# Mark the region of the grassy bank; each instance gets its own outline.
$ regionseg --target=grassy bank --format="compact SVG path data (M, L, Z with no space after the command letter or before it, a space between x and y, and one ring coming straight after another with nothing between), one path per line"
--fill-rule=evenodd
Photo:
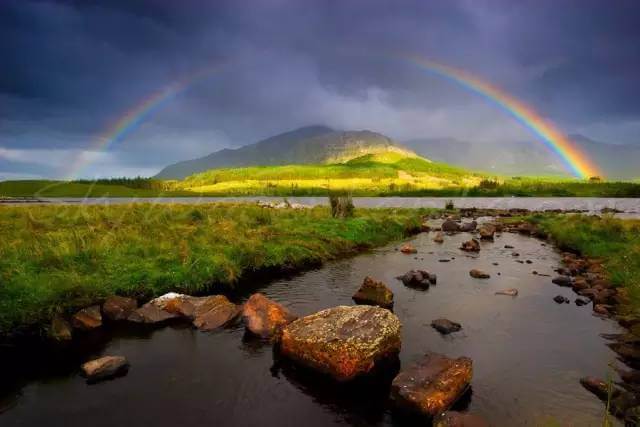
M623 220L605 216L601 218L593 216L573 215L559 215L541 214L529 216L527 220L537 224L551 235L553 239L561 249L575 251L587 256L601 259L610 279L615 286L625 288L629 295L631 303L628 309L640 315L640 220Z
M247 204L167 205L138 204L110 206L38 206L0 207L0 334L4 335L47 323L54 313L69 312L96 302L113 293L145 299L170 291L195 293L219 291L232 286L252 272L282 268L297 269L350 253L358 249L382 244L402 237L415 230L424 211L395 209L357 210L354 218L332 219L328 207L303 210L269 209Z

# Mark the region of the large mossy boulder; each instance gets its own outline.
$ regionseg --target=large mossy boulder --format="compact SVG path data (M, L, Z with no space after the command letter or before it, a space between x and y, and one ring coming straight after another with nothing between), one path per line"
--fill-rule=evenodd
M472 363L471 359L464 357L453 359L437 353L427 353L422 359L400 372L393 381L391 391L391 399L397 407L408 412L417 413L431 417L435 417L448 409L462 396L469 386L472 376Z
M280 336L283 327L295 320L298 317L294 315L281 305L271 300L259 292L252 295L243 306L242 311L242 317L247 330L253 334L263 338L268 338L272 339Z
M367 276L358 290L353 296L352 298L357 304L376 305L385 308L389 308L393 307L393 300L394 294L384 283Z
M379 307L362 305L360 306L341 306L330 308L294 321L283 329L280 346L281 354L304 366L329 375L339 381L349 381L360 375L370 373L378 363L392 357L397 357L401 346L401 322L391 311Z

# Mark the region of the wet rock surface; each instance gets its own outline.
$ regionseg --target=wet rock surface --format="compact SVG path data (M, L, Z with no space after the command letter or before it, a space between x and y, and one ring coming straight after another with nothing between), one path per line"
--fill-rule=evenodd
M65 319L58 315L52 319L50 330L50 337L54 340L59 342L70 341L72 338L72 328L70 324Z
M479 252L480 250L480 244L478 240L474 239L470 240L462 243L460 249L464 251L471 252Z
M199 302L196 308L194 315L193 325L202 331L210 331L224 326L237 318L240 313L240 307L231 302L223 295L217 295L208 297L204 300Z
M402 246L400 250L402 253L409 254L413 254L417 253L417 249L412 245L410 244L406 244Z
M495 292L495 295L501 295L510 296L514 297L518 295L518 290L514 288L510 288L508 289L502 290Z
M449 411L434 420L433 427L490 427L489 423L485 419L478 415L453 411Z
M395 357L400 350L401 344L400 332L401 328L400 320L388 310L379 307L367 306L338 306L301 318L289 324L283 329L280 347L281 354L296 362L330 376L339 381L347 381L371 371L378 362L388 357Z
M106 318L113 321L126 320L138 306L137 301L133 299L119 296L111 296L106 299L102 306L102 312Z
M255 335L264 338L271 338L279 336L283 327L298 318L281 305L269 299L261 293L256 293L251 296L243 306L242 311L242 317L248 331Z
M126 358L122 356L106 356L84 363L81 367L82 372L89 382L96 382L112 378L126 374L129 368L129 364Z
M363 283L356 293L352 297L355 302L359 304L376 305L385 308L391 308L393 305L393 292L382 282L376 280L368 276L364 279Z
M179 315L165 311L153 304L147 303L133 312L127 319L130 322L146 324L160 324L179 317Z
M471 269L469 273L470 276L477 279L486 279L490 278L490 274L478 269Z
M425 270L410 270L410 271L401 276L397 277L398 279L402 281L405 286L426 289L428 289L430 285L435 285L437 282L437 277L436 275Z
M459 223L451 219L448 219L443 222L441 226L441 230L444 232L451 233L459 232L461 229L461 227Z
M402 410L418 413L431 417L437 416L452 406L462 395L467 390L472 378L472 363L471 359L464 357L453 359L438 353L427 353L421 360L402 370L393 381L391 391L391 398L395 406Z
M455 322L447 319L441 318L440 319L436 319L431 322L431 326L439 332L444 335L450 334L451 333L460 331L462 328L462 324Z
M100 306L97 305L85 308L77 312L72 318L72 324L73 328L85 331L89 331L102 326L102 314L101 316Z

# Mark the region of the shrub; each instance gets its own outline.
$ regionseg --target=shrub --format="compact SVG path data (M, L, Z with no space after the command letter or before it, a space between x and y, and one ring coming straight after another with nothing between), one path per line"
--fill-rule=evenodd
M332 217L337 218L346 218L354 216L354 207L351 195L349 194L338 195L336 194L331 194L329 197L330 204Z

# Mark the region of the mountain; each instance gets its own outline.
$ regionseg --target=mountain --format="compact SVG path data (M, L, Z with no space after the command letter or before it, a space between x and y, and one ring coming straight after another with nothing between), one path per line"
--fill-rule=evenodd
M274 136L250 145L244 146L237 149L224 149L200 158L176 163L166 167L155 176L160 179L182 179L193 174L216 168L222 168L267 165L342 163L364 155L390 152L399 153L409 157L417 157L414 152L401 146L391 139L381 134L365 130L359 131L339 131L323 126L308 126Z
M569 176L557 155L541 143L529 141L495 142L474 143L448 138L426 138L407 141L402 144L415 151L419 155L428 157L434 161L448 163L475 170L481 170L498 174L511 175L528 175ZM571 135L570 139L594 161L603 171L605 176L610 179L621 179L628 180L640 178L640 146L611 144L595 141L581 135Z

